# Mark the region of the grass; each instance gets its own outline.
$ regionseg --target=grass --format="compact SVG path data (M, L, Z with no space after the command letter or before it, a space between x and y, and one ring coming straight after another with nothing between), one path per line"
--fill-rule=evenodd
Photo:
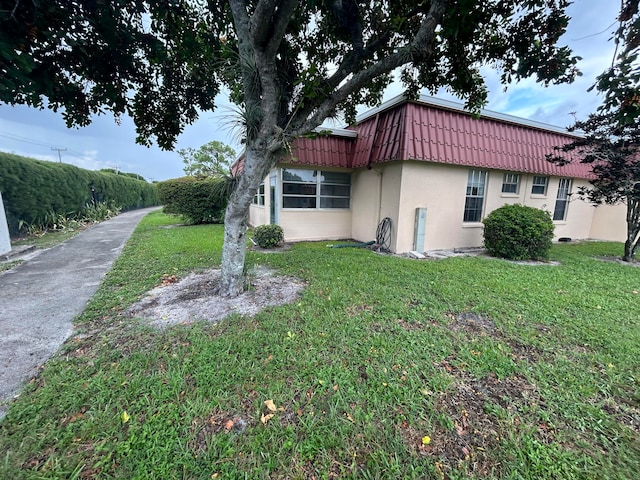
M68 229L56 230L48 230L42 233L31 235L25 238L23 238L11 242L13 246L22 246L26 245L29 246L33 245L37 248L43 249L50 248L71 238L82 232L82 229L78 228L79 229L66 228Z
M163 228L176 220L155 212L143 220L78 323L78 333L24 390L0 425L0 478L25 478L233 478L478 478L541 479L635 478L640 468L640 385L638 376L640 352L640 270L595 258L621 254L620 244L598 243L554 246L550 257L561 265L524 266L493 259L468 257L426 262L379 255L361 249L327 249L324 243L302 243L281 254L248 253L248 263L265 265L308 282L297 303L266 310L252 318L234 316L216 325L198 324L157 331L122 315L121 311L168 275L182 275L220 263L221 226Z

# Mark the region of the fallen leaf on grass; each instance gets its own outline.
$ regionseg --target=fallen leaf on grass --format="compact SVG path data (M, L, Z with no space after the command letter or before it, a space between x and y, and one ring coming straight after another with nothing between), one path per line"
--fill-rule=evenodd
M274 403L273 400L269 399L269 400L264 401L265 406L272 412L278 411L277 410L277 408Z
M121 415L121 420L123 424L125 424L129 421L130 417L128 413L125 411L123 411Z
M274 417L274 414L272 413L270 414L264 415L264 413L261 417L261 421L265 426L269 420Z

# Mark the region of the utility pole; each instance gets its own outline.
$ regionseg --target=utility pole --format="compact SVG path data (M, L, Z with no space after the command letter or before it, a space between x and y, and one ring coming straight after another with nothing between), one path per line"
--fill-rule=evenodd
M59 159L59 163L61 163L61 152L67 150L67 148L51 147L51 150L59 152L58 153Z

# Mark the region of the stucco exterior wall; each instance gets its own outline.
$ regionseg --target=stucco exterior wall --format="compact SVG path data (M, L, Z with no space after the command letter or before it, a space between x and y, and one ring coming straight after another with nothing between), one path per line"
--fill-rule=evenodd
M382 218L389 217L392 221L391 250L399 253L416 249L420 251L483 246L482 223L464 223L463 218L468 171L467 167L417 161L387 162L370 170L362 167L353 171L351 179L351 208L347 210L335 209L279 209L278 224L282 227L287 241L354 239L360 241L374 240L377 226ZM624 240L626 230L624 206L595 208L574 195L567 208L566 221L555 221L555 240L561 237L576 239L590 238L617 241ZM490 170L487 175L483 214L483 218L493 210L505 204L517 203L554 212L560 177L550 177L546 195L531 194L533 175L521 174L518 193L501 193L504 171ZM264 206L252 205L250 209L250 225L255 226L270 223L270 189L266 187ZM424 245L414 246L416 208L425 208L427 212ZM586 185L587 181L573 179L570 192L577 192L579 186Z
M352 216L352 230L351 237L356 240L364 242L374 239L378 223L381 219L380 215L381 197L381 190L383 175L382 168L369 170L365 168L356 170L352 174L352 191L351 206L352 212L356 212Z
M401 200L398 210L397 235L394 252L405 252L416 248L420 251L483 246L482 223L464 223L463 216L468 172L469 168L431 163L406 161L402 163ZM504 171L488 171L483 210L483 218L492 211L505 204L517 203L554 212L559 181L559 177L550 177L546 195L531 194L533 175L521 174L519 190L514 194L501 193ZM568 237L575 239L585 239L591 236L594 208L589 204L576 198L569 203L565 221L555 221L555 238ZM416 208L427 208L425 239L424 246L414 246L415 214ZM584 180L572 180L571 192L576 192L579 185L586 184Z
M320 240L330 240L347 239L351 238L351 210L282 209L280 212L279 224L282 228L285 236L285 241Z
M376 168L382 175L382 189L380 197L380 220L388 216L391 220L391 242L390 247L391 251L401 251L397 242L403 238L398 232L402 230L403 226L399 224L399 210L401 202L402 184L403 166L401 162L392 162Z
M420 251L460 246L464 243L473 243L473 229L462 229L462 217L464 206L464 196L467 179L467 169L460 167L452 167L444 165L407 161L403 163L401 202L399 218L397 225L398 238L395 252L403 252L414 250L414 240L415 212L416 208L427 208L425 240L424 248L416 247Z
M262 206L251 204L249 211L249 225L253 227L263 225L269 223L268 210L266 206Z
M596 240L617 241L623 242L626 241L626 232L627 228L626 221L626 205L621 204L613 206L602 205L595 208L593 221L589 237Z

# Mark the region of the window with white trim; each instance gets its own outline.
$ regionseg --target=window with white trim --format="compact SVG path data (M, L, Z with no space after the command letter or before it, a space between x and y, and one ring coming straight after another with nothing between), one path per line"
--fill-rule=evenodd
M265 184L266 183L262 182L259 187L253 199L253 204L263 206L265 205Z
M468 175L468 181L467 186L463 222L480 222L482 217L483 205L486 183L487 172L479 170L469 170Z
M531 194L546 195L547 191L548 181L548 177L544 176L534 176L532 184Z
M335 172L298 169L282 169L282 208L339 209L350 209L351 174L344 172Z
M566 219L567 209L569 201L571 185L571 179L561 178L559 182L558 191L554 210L553 219L555 221L563 221Z
M505 173L503 177L502 189L502 193L517 194L519 190L520 175L511 173Z

